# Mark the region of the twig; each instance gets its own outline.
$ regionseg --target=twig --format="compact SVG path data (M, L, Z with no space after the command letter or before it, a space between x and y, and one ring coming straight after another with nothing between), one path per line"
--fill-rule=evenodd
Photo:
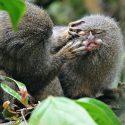
M38 101L38 105L39 104L42 102Z
M28 125L26 121L25 117L23 113L24 109L21 109L21 114L24 121L24 124L27 125Z

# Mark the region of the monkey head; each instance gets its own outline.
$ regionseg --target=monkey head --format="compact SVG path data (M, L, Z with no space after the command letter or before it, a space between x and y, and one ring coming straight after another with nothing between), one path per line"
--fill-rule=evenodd
M121 38L121 33L119 27L118 28L117 24L112 18L103 16L101 15L90 15L92 16L87 16L77 21L73 22L69 24L69 34L74 37L78 37L84 42L82 43L86 48L86 50L91 51L100 48L100 46L113 46L111 45L115 43L113 42L116 41L115 44L119 44L119 42L118 42L122 37Z

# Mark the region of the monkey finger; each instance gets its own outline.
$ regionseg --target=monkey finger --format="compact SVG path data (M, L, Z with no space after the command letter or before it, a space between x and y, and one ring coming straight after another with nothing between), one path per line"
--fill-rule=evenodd
M87 46L88 45L88 41L86 40L82 42L82 45Z
M70 26L69 31L77 32L75 33L81 32L81 29L75 27L71 27Z
M86 34L86 32L84 31L80 31L77 33L81 36L87 35Z
M85 21L81 20L77 20L79 21L76 21L69 23L69 27L74 27L79 25L83 23L85 23Z
M71 51L76 52L84 51L87 49L85 48L87 47L84 46L80 47Z
M80 46L81 45L81 41L76 41L78 42L74 42L70 47L72 50L72 48L76 48Z
M100 45L101 44L103 44L103 41L100 39L96 39L95 42L96 43Z
M74 42L70 42L66 44L63 48L64 49L69 48L73 43Z
M70 36L69 32L68 35L66 37L67 40L71 40L73 38L71 34Z
M74 36L79 36L76 32L70 31L68 31L69 35Z

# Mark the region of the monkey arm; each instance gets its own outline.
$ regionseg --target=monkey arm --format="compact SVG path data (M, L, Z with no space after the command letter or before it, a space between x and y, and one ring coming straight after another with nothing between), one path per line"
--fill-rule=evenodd
M68 27L60 26L55 26L53 29L53 33L51 41L51 47L50 52L53 54L57 53L63 46L65 46L68 41L69 36L68 31Z
M33 53L35 54L35 55L30 58L33 59L31 63L31 66L29 66L33 68L28 68L32 70L31 71L27 71L29 72L27 73L34 72L34 77L33 75L34 81L32 81L36 84L32 84L33 91L35 91L46 86L47 84L48 83L49 83L59 74L60 70L64 63L68 60L70 60L76 57L77 53L81 52L82 51L84 50L80 49L79 50L80 43L78 44L74 44L73 42L69 42L71 43L66 44L59 52L49 57L45 56L44 55L44 59L42 58L44 60L37 60L41 58L41 54L36 56L36 54L35 53L37 53L39 52L35 52ZM42 55L42 52L44 48L41 48L39 45L39 49L41 49L41 52L40 52ZM47 59L50 58L50 60ZM38 57L39 55L40 57Z

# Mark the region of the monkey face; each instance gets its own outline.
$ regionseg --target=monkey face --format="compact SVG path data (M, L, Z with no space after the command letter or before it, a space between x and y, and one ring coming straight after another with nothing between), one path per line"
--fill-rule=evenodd
M69 34L74 37L79 37L80 40L83 41L83 45L84 45L90 49L87 50L91 50L96 49L100 47L100 45L104 45L109 44L114 40L112 39L116 40L117 39L115 34L117 34L118 30L118 26L116 24L111 18L98 15L93 15L91 16L85 17L80 20L73 22L69 24Z
M91 51L96 49L99 48L102 43L102 40L98 38L98 36L97 35L102 33L102 31L100 30L83 30L79 28L75 27L71 27L69 31L69 34L73 36L73 37L77 37L81 42L82 40L82 46L83 44L86 48L86 51ZM80 25L85 22L76 22L76 25L74 22L73 26L77 26L78 23Z

